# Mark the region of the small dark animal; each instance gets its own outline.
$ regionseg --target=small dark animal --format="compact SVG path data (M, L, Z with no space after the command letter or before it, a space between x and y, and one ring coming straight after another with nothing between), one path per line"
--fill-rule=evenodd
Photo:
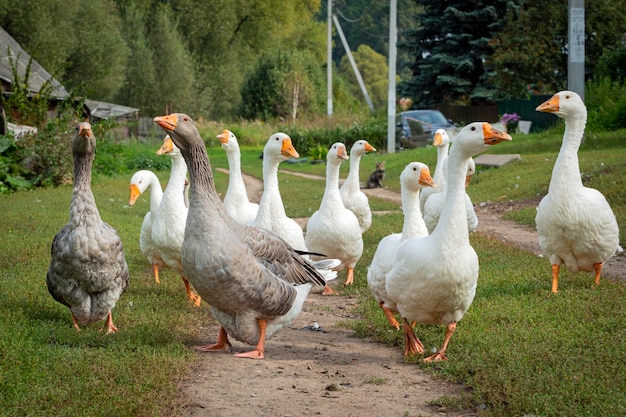
M375 171L370 175L367 184L366 188L370 189L377 188L382 188L382 182L385 176L385 161L381 162L377 162Z

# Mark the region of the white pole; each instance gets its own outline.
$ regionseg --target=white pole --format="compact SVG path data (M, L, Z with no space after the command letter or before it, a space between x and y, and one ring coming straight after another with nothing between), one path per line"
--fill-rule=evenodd
M585 13L584 0L569 0L568 3L568 63L568 89L577 93L584 100L584 92L585 88L584 83L585 61Z
M389 70L388 91L388 118L387 141L387 152L391 154L395 152L395 128L396 108L396 56L397 52L396 48L397 36L397 0L390 0L389 42L389 62L388 66Z
M366 101L369 107L372 112L374 111L374 107L372 102L370 98L363 80L352 54L342 29L336 16L334 13L332 17L334 22L343 45L347 55L360 87Z
M328 0L327 3L327 113L329 125L332 125L333 103L332 75L332 6L333 0Z

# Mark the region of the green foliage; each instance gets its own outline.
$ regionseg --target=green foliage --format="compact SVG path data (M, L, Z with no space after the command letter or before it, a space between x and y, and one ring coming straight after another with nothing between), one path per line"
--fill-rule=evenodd
M489 88L484 60L493 53L489 43L492 38L496 37L504 23L509 0L498 0L477 8L474 2L460 1L441 2L434 0L420 2L424 7L424 13L417 16L420 25L417 30L412 31L403 47L408 49L415 60L411 67L413 78L400 86L401 95L412 98L417 108L429 107L439 104L476 104L489 103L493 101L488 92Z
M353 57L361 75L369 96L375 109L383 109L387 107L388 87L388 71L387 58L366 45L360 45L357 51L353 53ZM362 97L362 93L351 65L347 56L343 57L339 68L342 75L351 81L354 96Z
M613 81L622 82L626 81L626 45L622 44L613 49L608 50L601 56L597 64L594 74L594 79L600 79L607 77Z
M586 84L585 100L588 108L588 120L587 125L589 129L601 131L626 128L626 83L612 80L608 77L602 78L598 77Z

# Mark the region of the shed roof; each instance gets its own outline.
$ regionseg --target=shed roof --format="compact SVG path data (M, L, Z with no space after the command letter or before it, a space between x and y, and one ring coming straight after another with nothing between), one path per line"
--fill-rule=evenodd
M13 69L11 62L13 60L13 65L17 64L17 69L18 75L22 81L25 76L31 57L4 29L0 27L0 79L10 84L15 84ZM63 85L55 79L38 63L33 59L31 63L28 81L28 88L31 93L39 93L47 81L52 87L51 93L52 97L59 99L69 98L69 94Z
M89 110L91 116L97 119L117 119L125 117L129 118L138 116L139 109L111 103L86 99L85 98L84 103Z

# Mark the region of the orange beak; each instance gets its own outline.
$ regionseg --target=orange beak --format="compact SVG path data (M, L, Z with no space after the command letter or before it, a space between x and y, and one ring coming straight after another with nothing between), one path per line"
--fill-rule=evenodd
M225 144L228 143L229 139L229 131L227 130L223 130L223 132L216 137L220 139L221 144Z
M438 186L435 184L433 179L428 168L426 167L421 169L420 174L419 180L419 184L425 186L429 186L435 188Z
M559 110L559 100L560 100L558 95L555 95L543 103L536 107L536 111L552 113L560 111Z
M139 189L136 184L130 184L130 195L129 206L133 206L140 195L141 194Z
M365 152L367 153L372 152L376 152L376 149L371 145L367 142L365 144Z
M441 133L437 132L438 133L435 133L433 140L433 145L436 146L440 146L442 142L442 137Z
M168 131L174 131L176 127L178 122L178 118L177 114L169 114L171 115L163 116L157 116L152 120L165 130Z
M494 128L488 123L483 123L484 143L488 145L493 145L497 144L506 140L512 140L512 137L508 134Z
M166 136L164 140L163 144L160 148L156 153L157 155L161 155L169 153L173 151L173 143L172 139L168 136Z
M297 158L300 156L299 154L293 146L292 143L291 139L287 137L283 140L281 148L281 154L286 157L289 158Z

